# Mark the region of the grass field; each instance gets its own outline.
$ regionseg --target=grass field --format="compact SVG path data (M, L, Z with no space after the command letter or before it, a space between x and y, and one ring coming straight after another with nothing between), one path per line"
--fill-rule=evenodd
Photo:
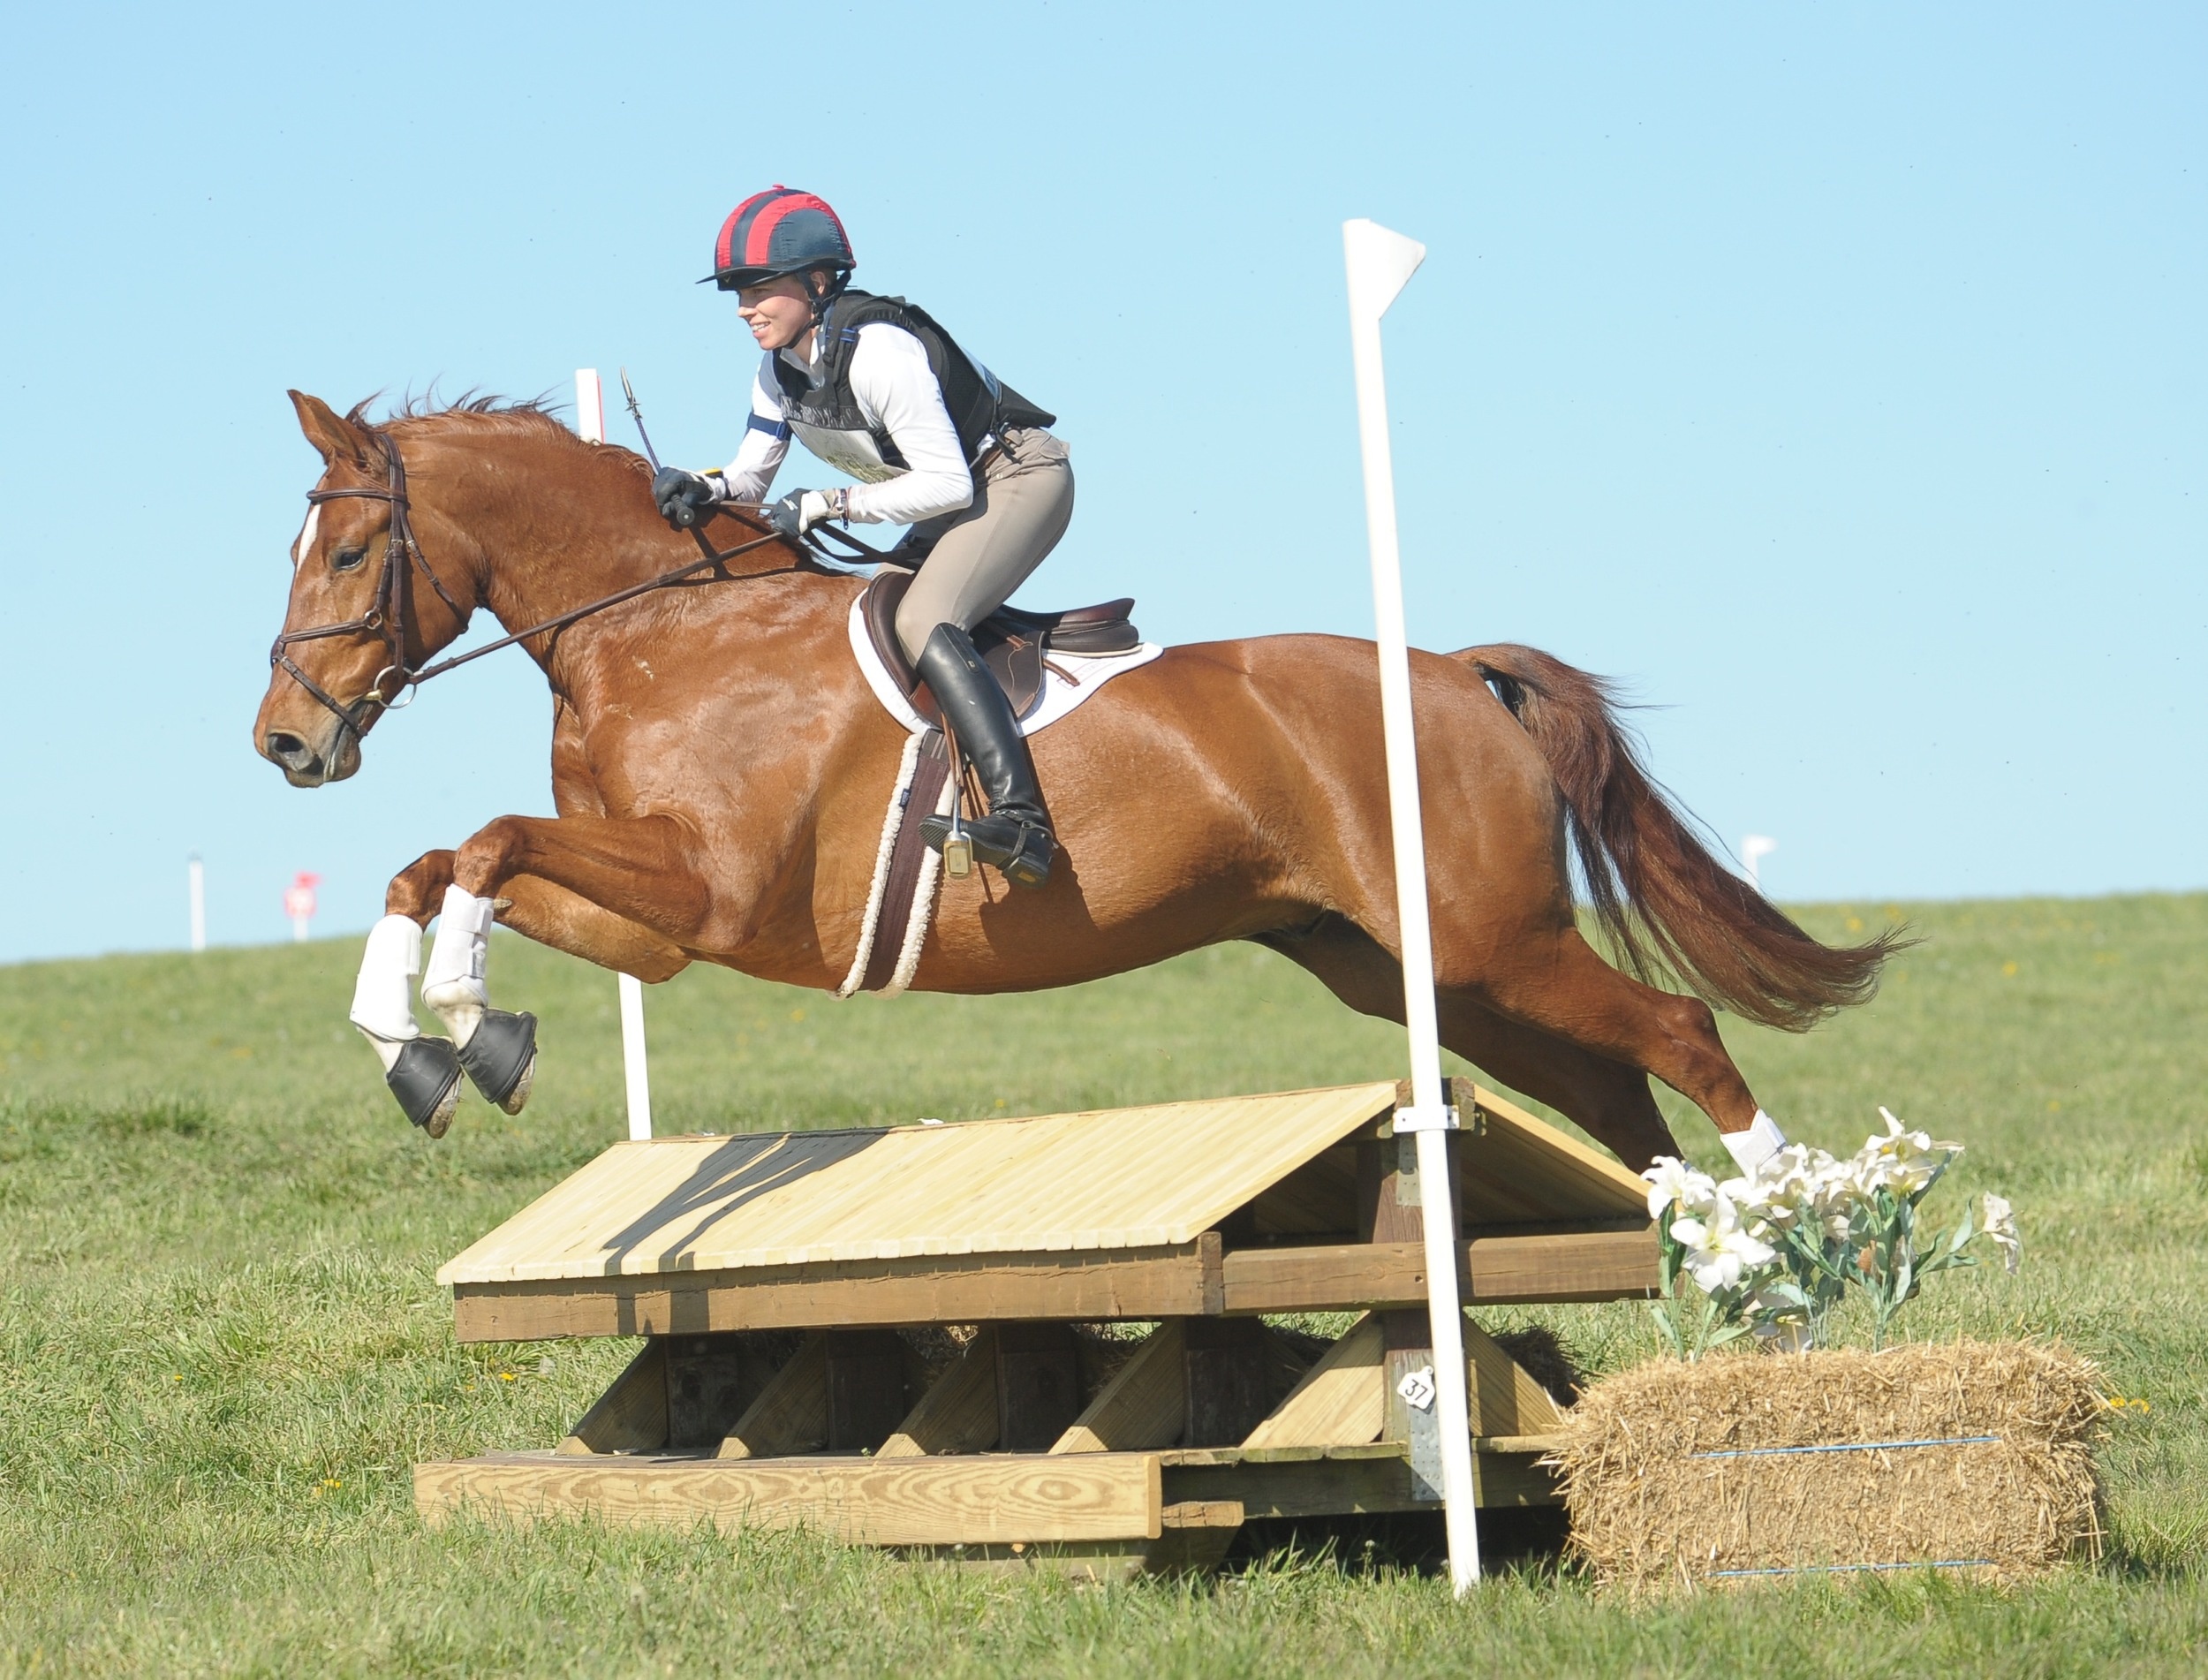
M1634 1615L1546 1563L1514 1566L1459 1605L1433 1578L1350 1556L1260 1555L1214 1583L1098 1588L914 1570L809 1538L420 1526L408 1476L418 1458L550 1444L626 1358L619 1343L459 1348L433 1272L441 1261L623 1133L612 979L503 937L491 968L500 1001L541 1014L545 1051L530 1110L512 1121L472 1099L442 1145L405 1126L344 1019L358 942L0 968L0 1673L789 1673L1652 1675L2199 1674L2208 1659L2208 896L1902 906L1926 942L1899 962L1877 1003L1803 1039L1728 1025L1758 1094L1794 1134L1837 1148L1860 1142L1879 1103L1969 1146L1955 1190L2002 1189L2024 1222L2026 1268L1943 1278L1902 1320L1909 1335L2054 1335L2104 1362L2112 1390L2147 1402L2114 1415L2104 1454L2114 1543L2106 1562L2008 1593L1941 1578L1759 1589ZM1229 947L1072 992L1016 999L835 1002L699 971L651 994L654 1094L662 1131L974 1116L1298 1086L1395 1072L1398 1032L1346 1014L1298 972L1254 948ZM1613 1370L1655 1351L1639 1307L1542 1310L1590 1367ZM1864 904L1803 912L1827 936L1896 912ZM1706 1124L1680 1121L1690 1153L1717 1154Z

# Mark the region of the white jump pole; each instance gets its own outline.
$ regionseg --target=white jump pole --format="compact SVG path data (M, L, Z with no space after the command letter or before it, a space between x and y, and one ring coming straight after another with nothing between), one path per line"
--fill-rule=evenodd
M629 1135L631 1140L648 1140L653 1134L642 982L635 977L624 973L617 976ZM604 412L601 384L595 368L584 368L575 371L577 431L586 441L604 442Z
M1438 1417L1446 1525L1453 1588L1460 1596L1479 1579L1475 1492L1457 1270L1458 1258L1447 1134L1456 1120L1443 1097L1426 876L1380 321L1426 254L1425 246L1363 218L1345 222L1343 231L1374 605L1413 1101L1395 1114L1395 1131L1416 1136L1434 1368L1430 1402Z
M190 950L194 952L203 952L207 946L207 936L204 866L198 854L191 854L187 863Z

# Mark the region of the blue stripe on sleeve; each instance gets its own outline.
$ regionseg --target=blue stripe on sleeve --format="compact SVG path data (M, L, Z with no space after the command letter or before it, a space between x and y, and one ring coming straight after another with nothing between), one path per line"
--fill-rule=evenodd
M775 441L785 441L790 436L790 429L786 420L768 419L755 412L750 416L747 429L764 432Z

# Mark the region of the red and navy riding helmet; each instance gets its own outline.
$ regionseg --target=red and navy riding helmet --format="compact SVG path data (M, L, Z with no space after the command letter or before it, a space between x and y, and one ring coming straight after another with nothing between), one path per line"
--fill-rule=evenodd
M715 245L715 272L707 277L722 290L737 290L783 276L822 268L835 272L837 286L857 262L839 217L830 206L817 195L776 185L742 201L724 222Z

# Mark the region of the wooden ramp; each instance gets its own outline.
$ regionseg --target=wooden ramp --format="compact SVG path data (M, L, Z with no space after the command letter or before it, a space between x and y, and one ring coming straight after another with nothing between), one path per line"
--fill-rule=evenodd
M615 1521L811 1522L858 1541L1026 1566L1045 1555L1093 1573L1213 1563L1246 1517L1428 1509L1437 1497L1439 1440L1395 1393L1400 1377L1431 1358L1416 1150L1390 1129L1399 1086L1379 1082L1320 1090L959 1124L664 1139L616 1145L442 1268L463 1341L618 1335L647 1338L635 1362L556 1450L417 1467L417 1503L433 1519L470 1505L510 1513L591 1510ZM1460 1079L1454 1089L1460 1289L1467 1304L1624 1298L1653 1293L1657 1251L1637 1177L1493 1094ZM1539 1457L1555 1403L1501 1347L1467 1322L1482 1502L1554 1502ZM1341 1309L1363 1314L1331 1344L1260 1317Z

